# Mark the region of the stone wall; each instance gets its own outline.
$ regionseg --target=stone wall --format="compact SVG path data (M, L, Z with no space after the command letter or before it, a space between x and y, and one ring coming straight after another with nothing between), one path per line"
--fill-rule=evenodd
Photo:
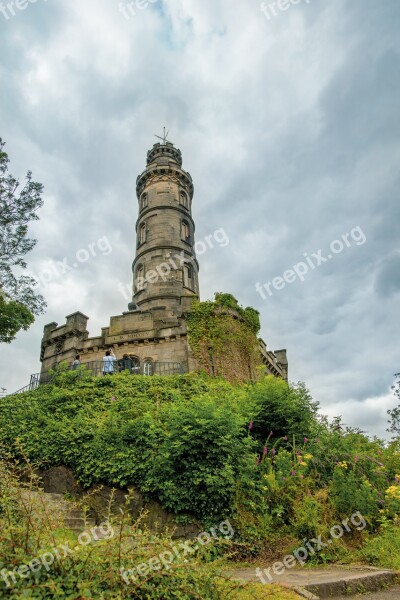
M168 532L172 533L172 537L192 538L202 531L201 524L195 523L188 525L178 525L173 514L165 510L157 500L146 500L140 492L132 487L128 489L111 488L104 485L95 486L87 490L83 489L76 479L71 469L61 466L37 471L43 490L48 493L67 494L80 504L86 506L94 517L98 525L109 517L109 508L114 517L121 517L121 509L128 514L128 521L136 521L141 515L141 523L156 533Z

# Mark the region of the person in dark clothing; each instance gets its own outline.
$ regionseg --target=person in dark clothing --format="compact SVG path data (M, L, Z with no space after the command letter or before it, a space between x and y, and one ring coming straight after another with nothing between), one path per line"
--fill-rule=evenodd
M118 362L119 370L121 373L122 371L127 370L131 373L132 373L134 366L134 361L129 356L126 352Z

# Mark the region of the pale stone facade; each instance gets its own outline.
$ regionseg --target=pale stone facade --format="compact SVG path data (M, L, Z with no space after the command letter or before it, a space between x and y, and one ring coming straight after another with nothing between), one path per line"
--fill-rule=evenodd
M183 371L195 371L197 366L190 349L185 315L189 312L193 299L199 297L198 264L194 249L194 238L195 226L192 216L193 183L189 173L183 170L181 152L169 142L155 144L148 153L146 170L137 178L136 192L139 204L139 215L136 225L137 242L135 258L133 262L133 297L126 313L111 317L109 326L102 328L100 336L90 338L87 329L88 317L79 312L67 316L65 325L59 326L55 322L45 326L41 349L42 373L46 372L63 360L71 364L78 353L83 364L101 361L106 351L112 348L119 359L125 352L132 357L140 370L146 374L162 372L162 365L180 365ZM265 344L261 340L260 349L267 372L287 379L287 362L285 349L274 353L267 350Z

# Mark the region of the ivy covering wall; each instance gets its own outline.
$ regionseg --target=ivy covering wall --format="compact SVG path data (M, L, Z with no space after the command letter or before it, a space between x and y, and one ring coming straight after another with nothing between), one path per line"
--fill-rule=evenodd
M213 301L195 301L192 306L191 312L188 316L188 327L189 341L194 357L199 362L200 369L211 375L225 378L230 381L239 381L254 380L258 378L260 372L258 368L262 365L257 336L260 329L259 312L252 307L242 308L232 294L222 293L216 293Z

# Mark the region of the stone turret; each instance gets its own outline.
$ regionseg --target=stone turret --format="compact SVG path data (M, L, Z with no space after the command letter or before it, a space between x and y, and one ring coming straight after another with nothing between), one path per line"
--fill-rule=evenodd
M199 266L195 255L194 244L195 225L192 216L193 183L190 175L182 168L182 153L169 142L158 143L148 152L146 169L137 179L136 191L139 204L139 215L136 225L136 256L132 266L133 274L133 298L129 308L156 313L164 312L166 316L179 315L188 310L193 299L199 296L198 272Z

